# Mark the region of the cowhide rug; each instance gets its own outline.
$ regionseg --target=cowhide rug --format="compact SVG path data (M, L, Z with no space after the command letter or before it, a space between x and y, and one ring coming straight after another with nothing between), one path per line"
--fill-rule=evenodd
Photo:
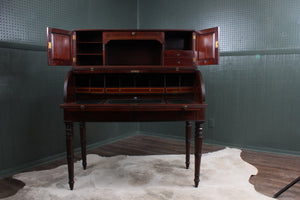
M97 155L88 155L87 159L88 163L87 169L83 171L81 161L75 162L75 184L73 192L69 190L68 181L67 166L65 165L50 170L22 173L14 176L14 178L21 180L27 185L15 195L6 199L35 200L119 200L223 200L268 200L272 199L261 194L255 191L254 186L248 182L250 176L257 174L257 169L251 165L243 161L240 156L241 151L237 149L227 148L223 150L202 155L200 182L198 189L194 187L194 175L193 156L191 156L191 162L190 169L185 169L185 155L164 155L142 156L127 156L101 157Z

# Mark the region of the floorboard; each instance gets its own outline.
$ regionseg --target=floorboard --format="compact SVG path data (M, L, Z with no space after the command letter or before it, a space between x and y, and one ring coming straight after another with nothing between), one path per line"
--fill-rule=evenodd
M243 150L241 155L242 159L258 168L258 174L250 178L250 182L254 185L256 190L270 197L271 197L282 188L300 175L300 157L270 153L259 152L255 151ZM98 154L102 156L113 156L122 154L125 155L144 155L167 154L185 154L185 141L184 141L139 135L132 137L109 144L104 145L100 147L88 150L88 153ZM24 183L11 177L0 179L0 198L2 198L13 195L20 189L24 187ZM283 200L300 200L300 183L298 183L281 195L278 199ZM67 163L63 157L62 159L39 166L30 170L41 170L50 169ZM203 149L203 153L211 152L223 149L225 147L204 144ZM76 160L80 159L80 154L75 156ZM194 149L192 144L191 152L193 153Z

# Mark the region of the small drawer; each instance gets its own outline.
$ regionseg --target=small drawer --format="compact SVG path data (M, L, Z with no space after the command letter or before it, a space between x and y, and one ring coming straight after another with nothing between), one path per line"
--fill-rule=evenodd
M131 93L129 94L133 93L135 94L148 93L164 93L164 88L106 88L106 93L109 94L126 94Z
M157 40L161 42L162 44L164 41L164 33L162 32L153 32L129 31L124 31L122 32L104 32L103 35L103 42L105 45L108 41L113 40Z
M75 93L104 93L104 88L99 88L83 87L78 87L80 88L75 88Z
M174 93L192 93L194 92L194 88L192 87L168 87L167 89L166 87L166 92L167 94Z
M164 65L169 66L191 66L195 63L193 63L193 58L181 58L165 57L164 61Z
M166 57L186 57L193 58L193 52L192 50L188 51L190 50L165 50L164 55Z

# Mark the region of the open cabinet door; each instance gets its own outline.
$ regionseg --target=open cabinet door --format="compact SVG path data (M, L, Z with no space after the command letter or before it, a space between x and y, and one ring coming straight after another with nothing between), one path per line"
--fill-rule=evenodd
M197 57L197 64L200 65L209 65L218 64L219 62L219 54L218 35L218 27L214 27L216 28L213 28L197 31L197 38L195 48L196 53Z
M72 57L72 31L69 31L63 30L47 27L47 43L48 61L48 65L72 65L73 60Z

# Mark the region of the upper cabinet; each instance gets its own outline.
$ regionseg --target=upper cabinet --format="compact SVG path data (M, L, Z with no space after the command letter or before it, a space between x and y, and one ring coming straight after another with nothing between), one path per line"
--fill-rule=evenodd
M218 31L218 27L214 27L216 28L213 28L202 30L196 32L197 38L196 36L195 50L197 58L197 64L200 65L209 65L218 64L219 62L219 50Z
M191 69L196 67L196 65L205 65L218 64L219 57L218 36L218 27L195 32L192 30L101 30L97 29L89 30L81 30L69 31L51 28L47 28L48 56L48 65L71 65L82 68L93 68L108 66L130 66L138 67L147 66L160 67L165 66L170 67Z
M47 45L48 61L48 65L72 65L73 63L72 52L73 54L73 47L72 32L70 31L62 30L48 27L47 30Z

